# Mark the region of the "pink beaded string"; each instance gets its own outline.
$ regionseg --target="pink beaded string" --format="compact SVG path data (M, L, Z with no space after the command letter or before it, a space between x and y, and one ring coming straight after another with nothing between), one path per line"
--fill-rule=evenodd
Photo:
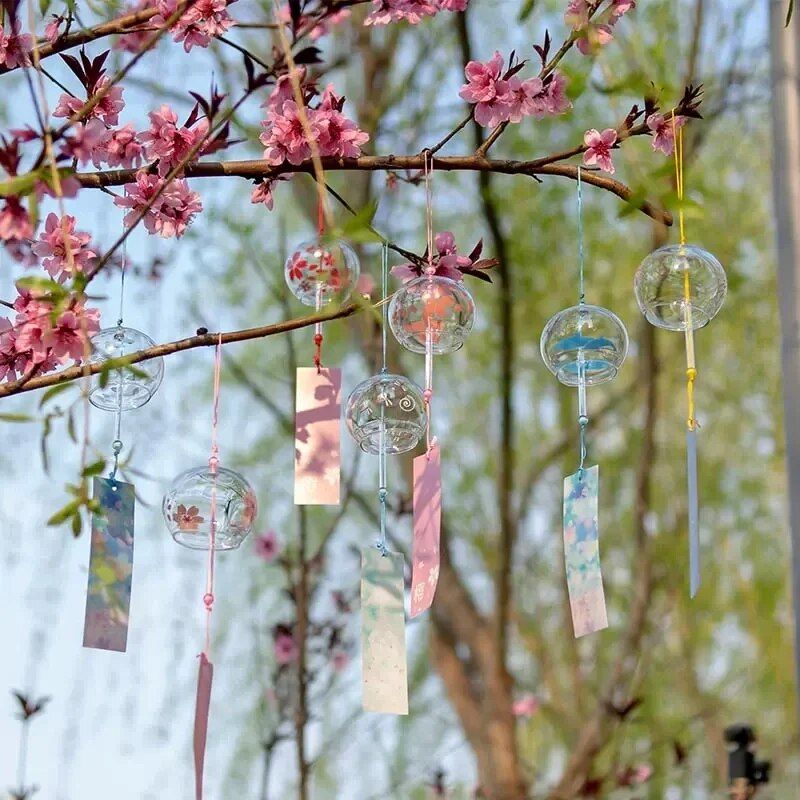
M431 326L430 314L428 314L426 328L425 363L425 388L423 394L427 419L426 436L426 447L428 459L430 459L431 448L435 442L435 437L431 437L431 403L433 395L433 336ZM426 195L426 221L427 253L428 263L425 269L426 274L431 278L435 273L435 267L433 261L434 238L433 231L432 188L433 157L427 149L423 154L424 162L424 176Z
M218 424L221 360L222 335L220 332L215 348L211 440L211 449L208 464L213 477L211 494L210 513L209 545L206 584L206 590L203 600L207 612L205 630L205 652L208 657L210 653L211 633L211 615L214 602L215 556L215 547L217 524L217 477L219 460L218 455Z

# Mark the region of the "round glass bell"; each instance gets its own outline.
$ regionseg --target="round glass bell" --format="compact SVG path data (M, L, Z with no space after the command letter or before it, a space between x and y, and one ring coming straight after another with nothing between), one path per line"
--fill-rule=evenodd
M372 454L380 454L382 444L387 454L399 454L413 449L424 436L427 424L423 393L415 383L400 375L381 373L358 384L348 398L345 415L349 431L362 450Z
M205 465L184 472L175 479L164 496L162 504L163 515L168 529L176 543L193 549L209 550L211 529L211 500L215 477L209 466ZM257 514L257 500L254 492L245 478L235 471L218 466L216 477L216 517L215 550L228 550L238 548L252 530Z
M696 330L708 324L721 308L727 291L727 278L724 270L717 258L704 249L691 245L676 244L660 248L649 254L637 269L634 280L634 288L638 304L646 319L655 326L674 331Z
M105 385L101 385L100 377L95 378L89 397L90 402L98 408L109 411L128 411L145 405L156 392L163 378L164 368L163 358L159 357L135 364L131 369L121 368L106 374ZM121 326L100 330L90 341L92 348L90 363L97 363L127 356L144 349L155 346L155 342L143 333L135 329Z
M404 284L393 296L388 311L389 326L400 345L413 352L426 353L426 341L429 335L433 354L444 354L454 352L462 347L473 326L475 317L475 306L473 298L462 282L457 282L445 277L436 275L423 275Z
M287 260L285 266L285 279L292 293L305 305L313 307L327 304L335 300L339 302L345 301L356 285L360 274L360 263L357 255L350 245L343 241L324 236L302 243Z
M586 304L581 304L560 311L549 320L541 334L540 347L543 360L552 373L566 386L579 386L581 373L587 385L604 383L615 377L627 354L628 346L628 336L625 326L616 314L602 307Z

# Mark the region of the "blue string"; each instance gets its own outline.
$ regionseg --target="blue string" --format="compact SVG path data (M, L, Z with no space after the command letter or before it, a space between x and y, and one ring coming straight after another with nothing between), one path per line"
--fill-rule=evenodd
M579 424L580 457L579 478L582 479L584 474L584 466L587 454L586 437L586 428L588 424L588 415L586 407L586 399L585 366L581 357L579 365L579 414L578 418ZM582 188L581 165L577 166L577 223L579 258L579 305L583 307L585 300L584 269L584 246Z
M582 210L582 189L581 166L577 166L577 221L578 235L579 257L579 303L583 304L585 300L584 281L584 240Z
M379 486L378 495L380 506L380 537L376 545L382 556L386 557L389 553L386 540L387 516L387 476L385 430L385 407L381 405L381 425L379 455ZM382 347L382 361L381 374L387 374L387 336L388 306L387 302L388 280L388 241L384 240L382 248L381 281L382 285L381 294L382 320L381 325Z

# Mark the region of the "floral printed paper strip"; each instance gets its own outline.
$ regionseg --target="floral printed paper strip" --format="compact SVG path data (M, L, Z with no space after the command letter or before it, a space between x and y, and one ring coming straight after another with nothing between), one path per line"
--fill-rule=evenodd
M134 535L134 488L132 484L96 477L93 482L93 497L99 501L100 508L92 517L91 543L83 646L121 652L126 651L132 578Z
M213 666L204 652L199 655L199 663L193 741L195 772L195 790L196 800L202 800L203 794L203 781L204 761L206 746L212 682L213 676Z
M599 469L597 465L574 473L564 480L563 531L567 582L575 637L579 637L608 627L606 608L599 556L598 517L598 501Z
M428 452L414 459L413 464L413 524L412 579L410 616L415 617L429 608L433 601L438 581L440 562L441 498L441 471L440 448L435 443Z
M699 590L700 582L700 556L699 533L699 508L697 474L697 454L696 429L687 429L687 463L688 497L689 543L690 569L690 595L693 599Z
M337 505L340 501L340 464L341 370L337 368L324 368L318 371L316 367L297 368L295 433L295 469L294 502L298 505Z
M404 603L404 559L402 555L388 552L384 556L378 548L364 548L362 553L361 602L362 647L362 704L365 711L404 715L408 713L408 697Z

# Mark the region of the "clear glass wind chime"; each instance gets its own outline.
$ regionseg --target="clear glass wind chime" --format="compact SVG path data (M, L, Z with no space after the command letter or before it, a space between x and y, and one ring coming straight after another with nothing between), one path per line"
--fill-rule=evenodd
M315 350L312 367L299 367L296 372L295 463L294 502L299 505L338 505L340 501L340 461L341 372L339 368L324 367L322 363L322 323L317 320L313 339ZM301 244L287 259L284 271L287 285L296 298L304 305L314 307L318 314L326 304L344 302L355 288L360 274L360 263L357 255L348 243L325 234L324 191L321 187L318 202L318 232L315 238Z
M410 615L414 617L428 609L433 601L438 581L440 561L439 545L440 539L442 491L441 486L441 454L437 439L432 435L433 355L449 354L461 349L475 322L475 303L464 283L437 274L434 262L433 205L432 189L433 157L425 150L424 157L424 171L426 219L426 260L422 275L407 282L394 294L388 312L389 325L397 341L408 351L425 354L425 386L423 394L427 419L426 453L413 460L413 520L412 575Z
M684 190L683 129L677 125L674 110L672 116L675 174L679 206L679 244L661 247L648 255L641 263L635 274L634 289L638 305L648 322L657 327L684 333L686 354L687 402L686 432L690 577L690 596L695 597L700 585L699 505L697 475L697 423L694 397L697 374L694 339L694 331L707 325L721 309L727 290L727 278L721 263L708 251L686 242L683 204Z
M560 311L549 320L542 333L540 343L542 357L546 365L562 384L578 389L579 465L578 471L564 479L563 510L563 535L567 583L575 636L579 637L607 627L608 623L599 554L599 523L598 518L599 466L586 467L586 431L589 421L586 393L587 387L608 382L616 376L627 354L628 336L625 326L616 314L606 308L585 303L581 166L577 167L577 217L579 260L579 304Z
M115 437L112 443L113 466L107 478L93 477L93 500L96 506L92 516L92 530L83 645L87 647L125 652L127 643L133 563L135 490L133 484L118 480L119 460L123 448L122 433L122 413L144 406L153 396L161 383L164 370L163 358L159 357L138 363L135 370L124 365L124 360L138 351L154 346L153 340L136 329L124 326L124 296L127 255L124 242L120 270L119 314L116 326L100 330L90 341L91 351L90 364L110 362L107 370L92 382L88 397L93 406L115 414Z
M162 511L168 529L176 543L188 548L208 551L205 589L202 599L205 610L205 631L204 646L199 656L199 662L193 740L195 769L196 799L203 800L203 772L213 671L211 656L211 619L215 596L215 582L216 552L238 548L251 531L256 520L258 509L256 496L247 480L237 472L220 466L218 436L222 333L216 336L213 382L211 448L207 464L186 471L175 478L162 499Z
M382 359L380 372L357 385L349 395L345 414L348 430L362 451L378 456L378 490L380 534L375 547L365 547L362 551L361 604L362 644L362 703L365 710L385 713L408 714L408 701L404 606L404 559L402 553L390 552L387 542L387 455L397 455L414 449L425 435L427 423L423 393L412 381L401 375L389 373L387 365L387 325L388 243L384 242L382 249L381 287L381 327Z

